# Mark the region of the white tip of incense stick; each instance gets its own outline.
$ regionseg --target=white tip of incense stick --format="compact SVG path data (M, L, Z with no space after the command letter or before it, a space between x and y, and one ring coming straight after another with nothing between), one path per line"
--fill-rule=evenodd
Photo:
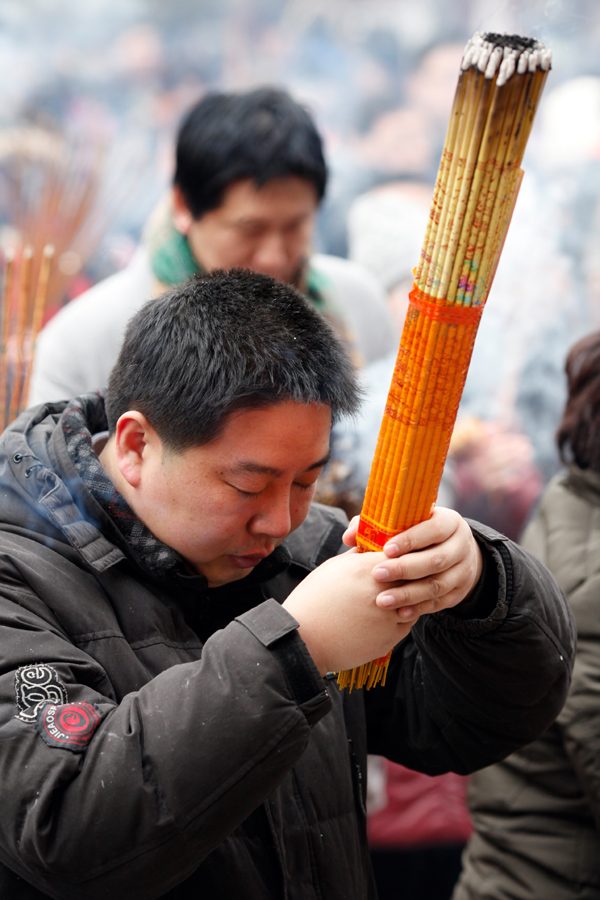
M487 42L484 42L479 55L479 59L477 63L477 67L481 73L485 73L491 54L493 50L493 46Z
M43 255L46 257L50 257L54 256L55 251L55 247L51 244L48 244L44 246L43 251Z
M476 32L466 45L461 64L462 72L474 65L488 80L497 76L497 85L502 86L517 72L522 75L528 72L534 72L540 67L547 71L551 65L552 54L539 40L526 38L515 35L489 33L483 34Z
M466 67L470 68L475 65L477 65L477 61L479 57L480 53L480 49L477 45L473 45L470 49L466 61Z
M471 39L468 43L463 54L462 69L466 70L472 66L474 57L479 54L479 43Z
M471 38L470 38L465 46L463 53L461 64L461 69L464 71L469 67L470 63L470 57L471 49L478 34L476 34Z
M483 35L479 32L475 32L473 36L468 41L464 51L461 67L463 71L473 66L479 67L483 52L488 56L494 46L484 40Z
M516 66L515 56L511 54L505 57L501 64L496 84L500 87L507 82L514 73Z
M518 62L517 70L518 74L522 75L526 73L528 68L528 63L530 52L529 50L525 50L520 56Z
M503 53L503 49L500 47L495 47L491 54L488 64L485 71L485 78L489 79L493 78L501 64Z

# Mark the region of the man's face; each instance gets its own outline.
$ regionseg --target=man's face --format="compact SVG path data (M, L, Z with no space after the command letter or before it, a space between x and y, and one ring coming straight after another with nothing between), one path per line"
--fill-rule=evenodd
M271 276L278 280L293 284L297 283L302 264L309 252L313 221L318 204L316 191L312 183L299 177L272 178L260 188L250 178L234 182L226 187L221 205L188 224L187 235L192 253L205 271L240 267Z
M314 484L328 456L331 415L329 406L283 402L263 409L243 411L231 417L219 437L209 444L187 449L180 453L165 452L152 458L144 472L135 511L156 537L180 553L195 570L206 576L211 587L242 579L265 557L305 520L314 491Z

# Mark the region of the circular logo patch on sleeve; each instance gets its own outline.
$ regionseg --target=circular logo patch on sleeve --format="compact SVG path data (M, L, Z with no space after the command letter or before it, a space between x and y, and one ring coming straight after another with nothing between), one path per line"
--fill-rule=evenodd
M83 752L89 743L95 731L102 720L103 715L93 704L86 702L60 704L46 703L39 709L36 726L39 734L50 747L67 749L76 752Z

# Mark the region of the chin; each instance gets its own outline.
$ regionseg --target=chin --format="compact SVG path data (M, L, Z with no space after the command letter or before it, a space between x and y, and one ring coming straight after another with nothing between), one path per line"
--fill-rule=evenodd
M229 570L221 572L202 573L206 575L209 588L214 588L222 586L235 581L240 580L247 576L252 571L254 567L250 567L246 569L233 568Z

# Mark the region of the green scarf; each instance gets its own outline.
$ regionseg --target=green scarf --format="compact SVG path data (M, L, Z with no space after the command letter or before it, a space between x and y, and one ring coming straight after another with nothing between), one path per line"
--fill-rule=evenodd
M183 283L202 271L192 253L186 236L180 233L173 224L169 204L163 202L154 212L148 222L144 232L143 240L149 252L152 271L157 281L167 289L171 288Z

